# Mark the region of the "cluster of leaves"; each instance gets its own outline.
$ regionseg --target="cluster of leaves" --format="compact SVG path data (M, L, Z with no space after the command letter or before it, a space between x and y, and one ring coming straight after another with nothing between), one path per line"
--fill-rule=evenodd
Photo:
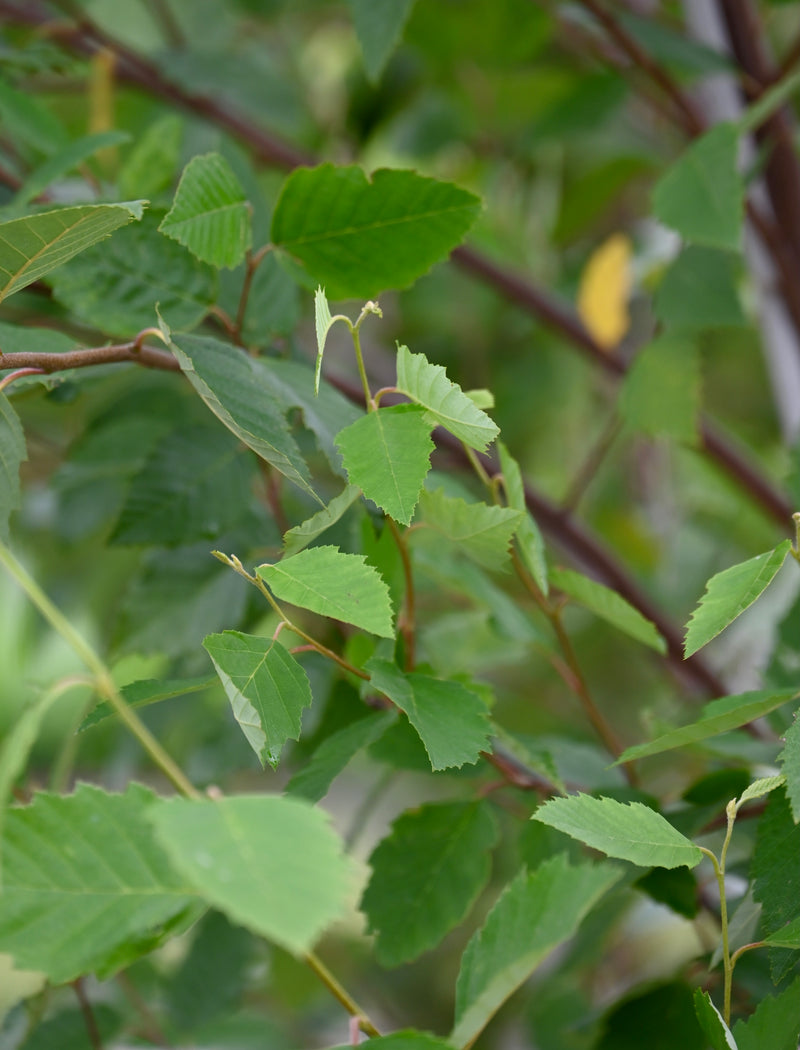
M744 330L743 359L757 342L738 296L748 184L736 165L741 143L783 114L798 80L789 72L733 120L704 129L686 109L694 141L662 166L614 139L601 166L565 165L562 199L549 234L566 251L561 290L577 295L582 321L462 243L468 232L532 266L515 216L493 188L504 172L489 141L485 166L453 154L452 145L496 121L514 154L504 178L547 182L529 167L561 138L583 141L628 104L620 76L576 70L565 56L543 74L527 64L548 49L562 16L522 1L469 0L469 13L442 0L346 4L205 5L135 4L121 28L102 4L89 3L50 48L32 28L55 14L33 3L3 39L13 60L0 92L8 166L0 166L0 543L8 675L0 687L0 1047L154 1045L249 1047L343 1038L342 1007L385 1050L458 1050L522 1026L541 1050L625 1050L652 1029L651 1046L795 1048L800 1034L800 734L794 605L781 628L762 681L733 685L702 650L724 632L757 635L749 609L797 555L782 495L757 484L700 411L700 349L714 382L725 383L714 341ZM617 233L596 252L598 221L645 178L652 180L652 215L682 239L681 252L652 271L652 315L637 329L628 316L631 242ZM630 42L682 105L681 80L731 68L727 60L670 29L627 14L617 20L593 0L571 29ZM504 361L474 360L494 311L442 262L452 257L557 327L557 337L530 328L485 340ZM631 508L625 476L656 449L672 457L657 478L687 504L669 538L641 518L665 508L653 495ZM335 156L349 137L362 159L410 154L425 169L316 163L261 129L262 109L307 146ZM613 958L655 914L673 943L663 964L652 944L629 971ZM562 363L561 340L572 338L622 383L614 394ZM683 638L631 576L636 570L666 608L695 608ZM309 113L277 73L295 47ZM533 487L573 477L559 509ZM577 523L573 510L596 490L585 516L621 559ZM79 76L87 88L67 105L51 83ZM479 100L465 55L486 69L489 102ZM737 484L725 487L700 455L715 453ZM212 62L202 52L211 16L221 37ZM505 111L522 86L546 101ZM18 593L44 616L46 630L26 618ZM602 478L615 444L625 443L610 481ZM156 61L143 57L151 36L167 42ZM108 117L113 98L136 136ZM265 170L271 163L294 168L279 184ZM248 50L246 26L271 48ZM715 698L690 710L700 688ZM638 351L629 368L620 339ZM269 1013L309 1017L277 1024Z

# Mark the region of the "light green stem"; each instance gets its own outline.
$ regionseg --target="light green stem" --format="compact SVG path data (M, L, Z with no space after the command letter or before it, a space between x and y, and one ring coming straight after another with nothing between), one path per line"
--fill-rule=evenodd
M310 953L305 956L306 962L350 1015L358 1020L360 1029L366 1034L372 1037L378 1037L380 1033L365 1012L351 996L315 953Z
M0 561L6 569L53 628L67 643L91 671L97 692L110 703L121 720L138 741L154 762L172 782L178 791L190 798L200 798L200 794L173 760L126 702L113 681L110 671L99 656L53 603L6 546L0 543Z
M730 1025L733 968L735 964L730 955L728 915L725 882L725 866L737 810L736 803L734 799L726 808L727 830L718 862L713 852L703 847L698 847L711 860L718 885L720 897L720 915L724 987L723 1008L722 1015L726 1025Z

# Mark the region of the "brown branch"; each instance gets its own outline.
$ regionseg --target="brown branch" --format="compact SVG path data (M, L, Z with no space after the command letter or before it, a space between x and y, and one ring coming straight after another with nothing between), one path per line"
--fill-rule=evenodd
M603 27L608 35L635 66L642 70L673 102L679 114L684 128L693 136L701 134L706 128L706 121L691 99L683 93L679 86L664 68L647 53L617 19L596 0L579 0L582 6L588 10Z
M34 352L24 352L4 354L0 351L0 371L32 368L48 374L66 370L122 362L135 363L146 367L165 370L180 371L180 367L176 359L167 352L146 346L138 346L137 341L133 340L126 343L102 347L82 349L60 353Z
M800 166L795 150L793 122L788 107L782 106L768 116L761 127L755 130L756 141L770 150L765 172L765 180L781 239L794 259L794 277L797 282L797 268L800 263ZM778 71L766 48L766 36L755 8L749 0L718 0L718 6L726 26L732 50L742 70L764 90L776 77Z

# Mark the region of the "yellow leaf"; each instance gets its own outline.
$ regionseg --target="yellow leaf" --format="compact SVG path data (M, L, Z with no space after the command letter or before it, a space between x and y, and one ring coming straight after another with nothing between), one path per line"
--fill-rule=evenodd
M617 345L629 328L628 300L630 292L630 274L631 242L624 234L613 234L590 257L581 276L578 298L578 312L584 324L597 343L605 349L611 349Z

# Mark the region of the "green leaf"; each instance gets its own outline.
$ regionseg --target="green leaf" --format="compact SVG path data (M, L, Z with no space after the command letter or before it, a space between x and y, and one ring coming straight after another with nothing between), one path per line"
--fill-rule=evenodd
M183 128L183 121L177 114L168 113L149 124L119 168L118 181L119 191L124 197L136 192L149 197L155 197L171 185L178 166Z
M764 943L773 947L780 947L792 949L800 949L800 915L775 932L764 938Z
M610 1010L603 1020L603 1030L600 1039L593 1045L592 1050L642 1050L642 1033L646 1032L647 1050L677 1050L707 1050L707 1045L697 1020L693 1004L693 994L688 985L678 980L637 991L612 1005ZM655 1017L659 1023L652 1023Z
M497 825L491 810L485 802L456 802L426 805L402 814L393 824L389 835L380 842L368 860L373 873L362 897L361 908L367 917L369 932L376 934L375 957L384 966L397 966L436 946L448 932L464 919L488 881L491 866L489 852L497 841Z
M259 565L256 571L278 598L320 614L349 623L382 637L393 638L392 611L387 585L376 571L368 564L363 556L344 553L334 546L319 546L282 559L279 563Z
M44 163L32 171L14 198L12 206L14 209L27 204L42 193L55 181L81 164L100 150L115 146L130 140L130 134L123 131L112 130L80 137L49 157ZM137 186L136 193L143 193L142 189Z
M0 224L0 300L27 286L131 221L141 219L146 200L121 203L68 207L39 213Z
M361 491L357 485L347 485L341 493L335 497L322 509L299 525L287 530L283 537L284 555L290 556L303 550L330 527L337 522L358 499L361 495Z
M210 1020L222 1014L235 1012L248 984L247 971L252 964L254 937L240 926L231 924L220 912L211 909L194 928L191 946L177 970L165 986L167 1011L171 1022L181 1033L194 1032Z
M243 453L240 443L227 431L219 427L201 424L181 427L164 438L131 481L118 521L111 538L113 542L124 544L152 543L174 546L217 537L243 517L250 504L255 462L249 453Z
M546 597L549 592L549 585L544 543L538 524L527 509L523 479L519 464L511 455L503 442L498 441L497 445L503 479L503 485L508 506L523 513L523 518L516 530L516 538L521 558L537 585Z
M736 288L736 257L729 252L693 245L687 246L670 266L656 291L654 309L656 317L672 329L692 330L742 325L746 323Z
M300 800L268 795L240 795L212 800L175 798L161 801L150 814L157 836L178 871L195 886L204 898L233 921L299 955L308 951L327 926L340 916L351 892L355 874L353 862L344 855L341 843L324 812Z
M754 1012L745 1020L738 1020L733 1029L733 1033L739 1050L790 1050L796 1050L800 1039L800 976L779 994L763 998L758 1004ZM800 940L796 946L800 947Z
M211 411L238 437L259 456L320 502L310 485L307 466L289 430L283 414L272 393L267 375L251 358L238 348L207 337L180 335L171 341L170 346L187 378Z
M72 796L37 794L31 805L7 811L3 841L4 857L3 906L0 910L0 950L10 952L20 968L43 971L53 983L62 983L92 971L103 972L123 949L135 958L137 943L146 951L155 945L151 937L197 901L195 892L172 868L154 840L146 817L159 806L156 796L141 785L131 785L123 795L112 795L90 785L79 785Z
M509 548L514 532L523 519L522 512L512 509L480 503L467 503L462 499L447 496L442 488L424 492L420 500L420 510L424 523L447 537L462 552L484 567L498 571L507 571L509 559Z
M372 299L382 290L406 288L447 255L461 241L479 214L481 203L478 197L452 184L420 176L412 171L382 169L374 173L370 182L361 167L324 164L313 169L297 168L285 181L272 220L272 242L302 263L313 279L325 287L330 299L355 298Z
M217 677L198 676L187 678L164 680L140 680L129 683L120 689L123 698L129 707L137 708L146 706L176 697L202 691L217 683ZM78 727L80 733L117 713L108 701L102 701L93 708Z
M702 597L687 626L684 650L687 659L715 637L752 604L768 586L780 569L791 547L791 542L787 539L773 549L714 575L706 584L706 591Z
M737 801L737 809L746 802L761 798L765 796L785 784L785 778L783 775L760 778L751 783L745 790Z
M551 569L550 574L550 582L572 599L629 636L661 653L666 653L666 643L653 624L618 594L609 588L577 572L561 569Z
M242 262L252 243L251 214L244 192L228 161L217 152L193 157L186 166L181 177L172 207L159 226L161 232L185 246L200 260L217 267L234 268Z
M5 78L0 78L0 115L6 133L14 141L28 144L48 156L65 145L67 138L63 124L43 102L34 94L28 91L20 91L10 85Z
M597 798L583 793L561 798L553 798L538 808L532 818L554 828L610 856L626 860L643 867L659 867L672 868L680 866L695 867L702 859L702 852L679 832L660 814L639 802L624 804L609 798Z
M45 692L21 711L10 730L5 731L5 737L0 748L0 889L2 885L2 831L9 801L16 779L24 770L33 747L37 739L43 721L50 708L69 688L58 683Z
M762 936L784 935L780 938L787 941L786 927L800 918L800 866L797 861L800 851L800 824L795 824L784 791L778 790L771 794L765 810L758 822L757 837L750 868L754 899L762 905L761 918ZM773 980L777 983L792 965L792 961L774 955L779 949L773 949L771 960Z
M653 201L655 215L660 221L674 229L690 242L723 249L739 250L741 243L744 209L744 184L737 167L739 129L732 123L720 123L690 145L681 158L664 174L655 187Z
M304 798L312 802L318 802L326 795L334 779L347 765L356 754L380 738L396 718L394 712L377 712L348 724L325 738L315 751L307 765L291 778L285 789L288 794Z
M0 541L8 543L9 539L9 521L11 513L21 507L21 493L19 475L19 469L22 463L27 457L25 437L22 426L16 413L7 397L0 390ZM0 366L3 359L0 355Z
M476 694L458 682L436 679L420 673L403 673L394 663L373 657L364 665L371 677L371 684L390 698L405 714L423 742L433 770L476 763L481 752L488 749L491 726L484 704Z
M413 405L402 404L383 408L368 413L339 433L336 439L350 483L359 487L365 496L392 518L405 525L410 525L425 478L430 470L430 456L434 446L431 436L431 425L423 408Z
M707 992L697 988L694 993L695 1010L701 1026L713 1049L714 1050L737 1050L737 1044L731 1032Z
M161 236L157 231L158 216L146 215L143 221L120 232L107 243L94 246L47 277L57 299L83 321L103 331L130 338L156 321L155 307L171 327L184 330L195 327L205 316L216 299L217 275L214 270L199 263L180 245Z
M692 723L662 734L653 741L628 748L619 758L615 764L625 763L677 748L695 744L701 741L747 724L788 702L796 696L797 692L765 690L718 698L703 707L700 717Z
M314 299L315 309L315 323L317 346L317 356L316 360L314 385L315 395L318 395L324 350L328 332L332 326L340 317L332 318L324 289L317 287Z
M456 991L455 1026L449 1038L458 1047L469 1047L500 1007L529 976L552 950L572 936L586 915L600 898L620 877L619 870L610 865L582 863L572 866L563 853L548 860L532 873L522 871L504 891L488 916L484 925L471 939L463 955Z
M783 772L786 779L786 792L790 805L795 823L800 822L800 721L799 712L795 712L792 723L784 735L784 747L779 756L779 760L782 764Z
M340 456L335 447L335 437L347 425L360 417L364 413L329 384L321 386L318 397L313 394L313 373L307 365L295 361L261 358L252 362L268 384L273 394L285 411L295 407L301 409L304 424L315 436L319 445L335 472L343 475Z
M696 444L698 419L700 408L700 364L696 347L684 337L667 334L648 344L636 357L623 382L619 400L619 412L627 426L653 436L665 435L690 445Z
M301 730L302 710L312 703L311 688L305 671L280 642L232 631L205 637L203 645L210 656L230 702L235 717L248 741L263 765L268 762L273 768L277 766L283 746L287 739L299 740Z
M479 451L485 451L488 445L499 433L499 428L463 391L460 387L449 379L444 368L430 363L424 354L413 354L404 346L398 346L397 361L397 389L427 409L435 421L471 447Z
M348 0L362 52L364 63L368 78L373 82L378 81L389 58L401 38L404 26L408 19L414 0L384 0L378 5L371 0Z

